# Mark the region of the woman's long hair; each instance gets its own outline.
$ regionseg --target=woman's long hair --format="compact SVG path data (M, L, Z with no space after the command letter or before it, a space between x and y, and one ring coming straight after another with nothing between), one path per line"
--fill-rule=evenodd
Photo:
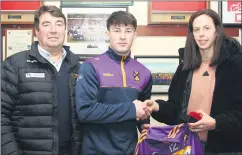
M211 60L211 64L209 65L216 65L216 62L218 58L223 40L226 36L224 33L224 31L222 23L219 15L214 11L210 9L204 9L206 10L201 10L194 13L190 18L188 25L188 33L185 46L184 59L184 64L183 68L184 70L195 69L199 67L201 65L202 59L198 46L194 39L193 30L193 23L195 19L201 15L206 15L212 18L214 24L216 29L216 32L217 36L214 43L214 52L213 56Z

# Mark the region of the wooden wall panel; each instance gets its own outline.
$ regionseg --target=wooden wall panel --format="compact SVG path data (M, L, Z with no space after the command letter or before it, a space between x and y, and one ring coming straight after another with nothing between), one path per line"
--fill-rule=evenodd
M186 36L187 34L187 26L185 25L147 25L149 26L143 25L139 25L137 29L138 36L176 36ZM16 25L10 24L2 24L2 32L3 36L5 36L4 32L4 28L18 28L16 27L25 28L34 28L34 25L32 24L14 24ZM230 36L237 37L239 36L239 28L225 28L225 33Z
M145 26L147 25L140 25L139 27L138 25L137 32L138 36L187 36L187 26L185 25L168 25L151 25ZM239 35L239 28L224 28L225 32L228 36L238 37Z

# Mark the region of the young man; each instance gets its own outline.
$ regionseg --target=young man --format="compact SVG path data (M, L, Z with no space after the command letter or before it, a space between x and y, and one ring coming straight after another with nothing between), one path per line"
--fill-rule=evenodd
M137 122L140 129L143 123L149 123L147 119L150 114L145 112L146 105L142 101L151 97L152 80L150 71L141 64L130 57L131 52L130 49L136 36L137 21L132 14L122 11L118 11L111 14L107 21L107 26L110 43L110 48L104 53L96 57L89 59L83 63L77 80L76 91L76 109L80 120L84 125L84 133L82 153L88 155L101 154L112 155L130 155L134 153L135 148L137 141L137 134L136 126Z
M39 41L33 43L31 49L26 51L20 52L9 57L2 63L2 76L1 91L2 95L1 102L1 155L49 155L80 155L81 145L81 138L80 127L76 113L74 100L75 82L80 66L78 58L71 52L67 46L63 46L65 36L66 22L66 18L56 6L43 6L36 11L34 21L36 35Z

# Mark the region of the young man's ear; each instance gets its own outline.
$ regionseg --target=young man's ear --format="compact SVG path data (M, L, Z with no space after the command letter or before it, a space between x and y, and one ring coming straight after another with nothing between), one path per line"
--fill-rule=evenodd
M110 38L109 37L110 33L108 29L105 33L106 37Z
M137 31L135 31L134 40L137 36Z

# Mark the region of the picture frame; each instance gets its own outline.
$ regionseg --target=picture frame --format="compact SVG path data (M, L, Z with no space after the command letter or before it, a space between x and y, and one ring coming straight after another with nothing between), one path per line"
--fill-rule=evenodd
M199 10L206 9L210 8L210 3L211 2L203 0L205 1L182 1L152 1L148 2L148 25L159 24L188 24L190 18L193 13Z
M67 7L95 7L114 7L129 6L133 6L133 1L73 1L65 0L61 0L61 6L62 8Z
M31 49L31 44L33 43L34 39L34 29L32 28L9 28L5 29L5 53L4 57L5 59L10 56L16 53L27 50Z
M97 56L97 54L77 54L78 57L79 55L79 62L82 64L86 59Z
M124 6L125 7L101 7L91 8L87 7L75 8L62 8L62 11L67 18L67 45L70 46L72 51L77 54L100 54L104 52L108 49L109 45L109 41L108 37L106 33L107 32L106 23L107 19L111 14L112 12L120 10L124 11L128 11L128 8Z
M179 56L163 56L159 55L155 56L141 55L135 55L134 58L136 60L143 64L146 67L150 70L152 75L153 81L152 90L152 94L168 94L169 87L172 79L179 64Z
M227 27L242 27L242 10L241 1L222 1L218 2L218 12L221 18L221 20L224 26Z
M0 1L1 11L1 24L32 24L34 21L34 14L35 10L39 9L43 4L43 2L39 0L32 1L30 0L24 1Z
M242 46L242 29L239 29L239 41Z
M39 9L39 7L43 5L43 2L40 0L26 0L12 1L8 0L10 1L0 1L1 7L1 11L2 13L7 12L29 12L34 13L35 10Z

